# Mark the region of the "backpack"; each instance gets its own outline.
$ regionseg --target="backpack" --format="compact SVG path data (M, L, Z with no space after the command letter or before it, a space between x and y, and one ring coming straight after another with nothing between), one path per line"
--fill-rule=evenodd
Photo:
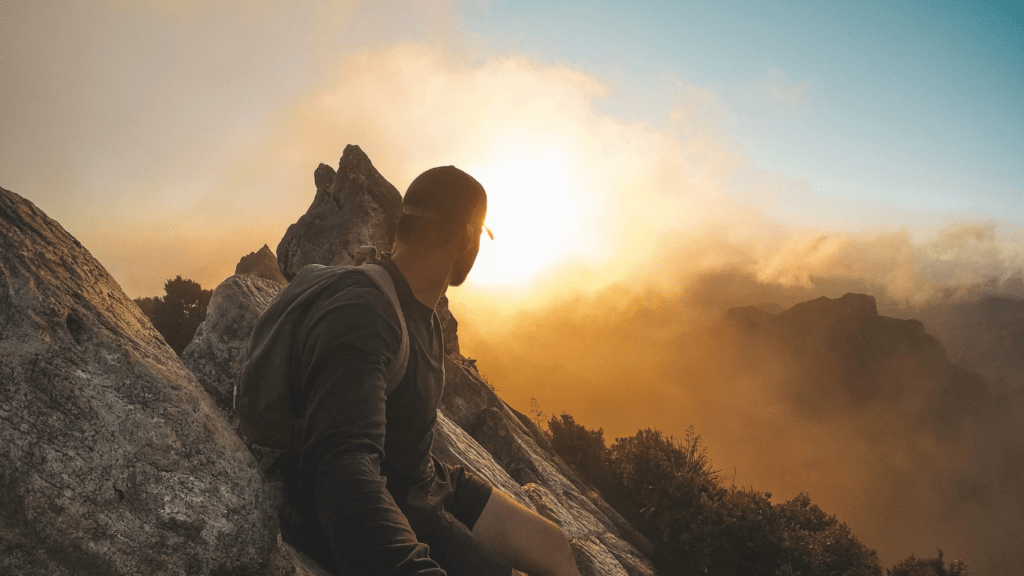
M288 446L294 430L301 430L303 419L295 410L290 399L289 382L300 377L299 368L291 359L294 344L308 320L307 313L320 297L331 289L334 282L340 275L358 271L367 275L383 290L394 306L401 324L401 341L398 353L387 370L385 394L389 395L404 377L409 357L409 340L407 328L394 283L386 269L377 263L376 248L364 247L357 252L357 266L324 266L316 264L305 266L273 300L257 321L251 335L234 399L234 408L240 419L239 431L250 441L268 448L283 449Z

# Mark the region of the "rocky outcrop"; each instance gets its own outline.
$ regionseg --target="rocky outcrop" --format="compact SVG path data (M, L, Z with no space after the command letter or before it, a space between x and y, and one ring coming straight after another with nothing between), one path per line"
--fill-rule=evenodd
M736 365L746 364L756 371L762 366L776 366L786 375L784 395L793 405L817 416L861 411L870 406L901 410L901 418L912 418L938 436L954 435L962 423L980 415L990 401L988 386L978 374L954 365L937 339L926 333L921 321L897 319L878 315L874 297L851 293L836 299L823 297L795 305L777 315L750 307L728 310L725 323L736 332L724 339L723 348L729 343L738 353Z
M302 573L301 560L279 547L273 510L255 462L196 380L98 261L57 223L20 196L0 188L0 574L180 574L184 575Z
M779 314L732 309L722 329L705 347L719 357L718 396L731 395L746 404L743 423L764 438L779 434L783 443L764 444L767 454L748 457L755 463L763 457L762 478L779 482L779 469L802 470L801 488L826 494L822 504L841 517L859 514L864 527L859 530L879 545L882 557L904 553L908 534L971 559L974 567L985 565L981 572L997 573L1022 564L1023 550L1009 534L1019 534L1024 529L1021 480L1024 476L1024 430L1018 406L1010 395L995 388L979 374L953 363L938 339L929 334L937 319L925 315L931 324L879 315L873 297L849 293L840 298L821 298L797 304ZM983 342L1013 344L1015 301L1007 299L945 311L948 337L955 331L964 344ZM1022 364L1011 352L1006 358Z
M602 527L594 527L592 522L588 522L587 514L569 510L542 485L536 484L519 485L485 448L441 412L435 432L434 454L442 461L449 464L460 464L513 497L525 506L536 511L563 528L570 540L570 544L582 576L647 576L657 574L649 560L633 546ZM578 528L586 524L591 524L590 530Z
M402 195L373 166L369 159L358 146L350 145L345 147L337 172L321 163L315 172L316 195L308 211L289 227L277 248L277 256L281 272L289 282L301 268L309 264L338 265L353 265L355 250L364 245L372 245L385 252L390 251L394 241L402 208Z
M281 284L257 276L236 274L223 281L214 291L208 307L206 319L200 326L192 340L182 355L182 360L219 407L226 413L233 413L233 397L249 338L258 317L282 288Z
M280 285L285 286L288 282L281 273L276 256L266 244L259 251L250 253L242 257L236 266L235 275L241 275L245 274L255 276L278 283Z
M280 288L276 282L245 274L232 276L216 288L204 323L180 361L138 308L83 246L30 202L0 188L0 574L146 574L292 576L324 576L325 571L280 538L279 517L291 522L279 485L264 471L275 455L255 448L247 450L215 403L227 411L252 326ZM445 330L449 333L448 382L436 430L435 452L443 461L462 464L564 529L583 574L654 575L654 569L644 553L654 548L552 452L540 430L497 398L470 361L458 354L455 318L445 309ZM339 174L330 189L352 190L336 182L363 183L368 162L357 148L345 150L355 174ZM332 255L345 254L367 241L364 234L334 236ZM328 173L320 170L317 177L322 189ZM379 226L386 221L361 212Z

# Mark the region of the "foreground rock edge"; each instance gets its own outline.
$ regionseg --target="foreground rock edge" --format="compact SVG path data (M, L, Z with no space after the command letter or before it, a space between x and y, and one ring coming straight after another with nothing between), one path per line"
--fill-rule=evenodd
M0 574L299 574L302 562L277 543L276 518L255 462L196 380L104 268L75 238L28 200L0 188Z

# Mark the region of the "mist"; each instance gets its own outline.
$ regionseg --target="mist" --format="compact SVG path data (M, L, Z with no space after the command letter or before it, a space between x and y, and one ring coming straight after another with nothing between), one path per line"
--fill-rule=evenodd
M813 277L809 285L788 286L758 281L750 272L730 269L695 275L670 292L628 282L588 295L565 293L552 302L509 317L460 304L454 295L451 306L459 318L462 353L478 359L479 368L510 405L527 414L534 399L547 417L566 411L591 428L603 428L608 442L650 426L680 438L691 423L702 436L726 482L771 491L778 502L805 492L828 513L837 515L869 546L878 549L883 565L890 565L912 553L926 557L940 547L948 557L964 557L978 573L1011 573L1022 561L1018 537L1024 527L1024 448L1020 390L996 389L977 374L949 366L936 372L934 354L944 355L941 344L922 334L923 349L897 350L869 375L851 378L837 362L850 355L857 340L795 346L789 340L757 337L725 318L728 307L756 305L773 313L820 296L837 298L848 292L894 294L901 298L878 297L881 313L913 312L905 306L906 285L888 288L874 279ZM964 287L946 294L979 294L981 287ZM998 285L1011 290L1018 285L1011 280Z

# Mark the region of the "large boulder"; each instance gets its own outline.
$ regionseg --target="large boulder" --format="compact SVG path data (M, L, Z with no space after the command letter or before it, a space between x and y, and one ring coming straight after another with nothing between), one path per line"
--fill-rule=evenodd
M266 244L259 251L250 253L242 257L236 266L235 273L237 275L247 274L270 280L277 283L282 286L287 285L288 282L281 273L277 259L273 252Z
M0 574L185 575L299 573L299 560L282 557L272 507L254 460L196 380L138 308L101 265L76 239L29 201L0 188Z
M394 242L402 207L402 195L373 166L369 159L357 145L347 145L343 153L337 172L321 163L315 172L316 195L307 212L288 228L277 248L277 256L281 271L289 282L305 266L311 264L336 265L350 265L354 263L355 251L361 246L372 245L383 251L390 251Z
M250 335L258 317L282 288L279 283L252 275L244 274L230 277L217 286L210 301L205 321L200 325L194 337L182 355L182 360L221 409L229 414L233 412L234 393Z

